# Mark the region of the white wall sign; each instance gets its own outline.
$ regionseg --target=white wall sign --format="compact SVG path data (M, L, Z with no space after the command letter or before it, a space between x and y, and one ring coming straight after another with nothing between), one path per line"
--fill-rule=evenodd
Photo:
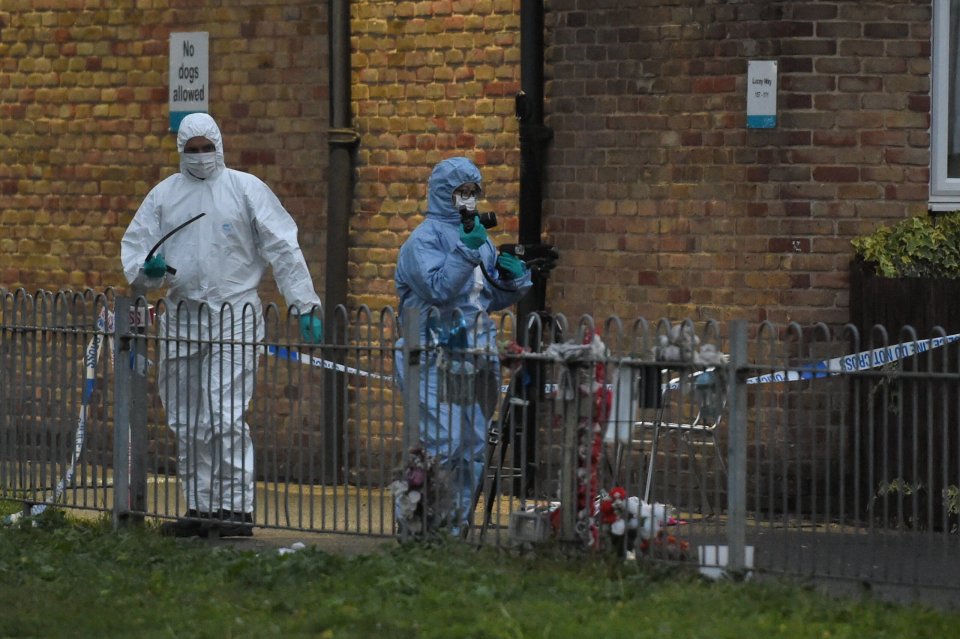
M209 88L209 36L207 32L194 32L190 33L170 33L169 69L169 130L176 133L183 118L190 113L201 112L208 112Z
M748 61L747 93L747 128L772 128L776 127L777 111L777 61Z

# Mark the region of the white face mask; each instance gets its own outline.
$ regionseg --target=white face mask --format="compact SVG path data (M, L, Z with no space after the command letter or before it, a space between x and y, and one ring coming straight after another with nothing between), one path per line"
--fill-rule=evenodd
M477 198L474 196L465 197L457 194L454 197L455 208L459 211L462 207L471 212L477 210Z
M193 176L202 179L206 179L212 176L215 172L217 168L216 152L210 152L208 153L186 153L182 154L185 167Z

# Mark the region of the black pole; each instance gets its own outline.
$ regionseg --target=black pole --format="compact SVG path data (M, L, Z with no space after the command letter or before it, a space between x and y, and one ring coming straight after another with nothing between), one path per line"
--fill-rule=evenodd
M346 331L344 310L347 302L348 239L349 221L352 210L353 178L353 151L359 138L351 126L350 59L350 33L349 0L329 0L330 105L329 156L327 188L327 217L324 321L327 358L342 364L345 359ZM324 419L322 473L327 481L338 481L340 472L339 455L342 446L345 382L341 374L330 371L325 376L323 409Z
M516 115L519 121L520 152L519 239L520 244L540 244L542 239L542 216L543 182L546 146L552 137L552 132L544 123L544 0L521 0L520 13L521 55L521 91L516 98ZM532 494L537 470L536 442L538 426L538 405L543 385L542 370L535 366L531 376L534 391L527 396L527 407L518 419L512 419L508 431L500 436L513 445L513 465L515 470L521 470L520 486L514 486L514 494ZM533 316L546 311L546 274L534 270L532 290L517 304L518 336L522 343L537 352L541 349L541 322L532 322L532 331L528 327Z
M519 242L523 244L541 243L542 223L543 176L546 146L552 137L552 131L544 125L544 15L543 0L522 0L520 10L521 52L521 90L516 99L516 115L519 121L521 162L520 171L519 218ZM523 327L529 313L545 310L546 277L535 271L532 291L518 305L518 319Z
M330 27L330 112L328 184L328 218L327 222L325 311L327 322L334 320L337 305L346 305L347 288L348 240L349 222L352 206L353 180L353 151L359 138L351 126L350 57L350 33L349 0L331 0L329 21Z

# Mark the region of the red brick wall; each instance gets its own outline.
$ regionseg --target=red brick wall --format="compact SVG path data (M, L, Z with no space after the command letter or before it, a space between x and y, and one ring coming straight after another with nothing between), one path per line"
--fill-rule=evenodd
M0 14L0 286L49 289L126 286L119 267L119 239L148 188L178 168L174 134L168 132L167 83L169 32L208 31L210 39L210 111L222 128L227 166L255 173L271 186L300 225L300 238L318 288L322 291L324 246L328 57L326 4L298 0L207 8L202 3L169 0L134 9L130 2L4 0Z
M614 9L600 10L592 0L552 0L548 17L548 123L556 133L549 157L546 224L563 257L547 292L554 306L578 313L599 308L628 317L680 317L841 323L847 321L849 240L882 221L925 212L928 174L930 11L928 2L692 2L620 0ZM746 130L746 61L753 59L779 60L779 121L774 130Z

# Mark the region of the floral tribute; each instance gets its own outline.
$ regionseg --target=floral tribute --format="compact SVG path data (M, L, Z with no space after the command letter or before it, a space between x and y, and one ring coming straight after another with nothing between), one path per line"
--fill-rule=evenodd
M601 425L606 422L612 401L612 392L605 387L605 364L596 363L580 372L579 392L582 397L589 397L592 406L590 416L581 418L577 428L578 448L577 489L577 529L588 546L597 547L599 543L599 531L595 522L590 516L590 506L599 497L599 483L598 472L603 443ZM592 356L599 358L607 355L607 350L597 330L586 329L582 345L589 346Z
M593 511L599 495L599 481L598 477L603 441L601 424L606 423L612 403L612 390L606 388L604 360L608 356L608 351L597 330L589 328L584 331L583 343L576 345L571 343L551 345L546 352L566 364L574 372L576 387L573 391L585 402L589 402L590 414L581 417L577 424L576 515L576 533L586 547L597 548L599 541L599 531ZM551 512L550 521L554 534L561 529L562 506Z
M402 478L394 481L389 485L394 501L394 512L397 525L397 535L401 541L430 539L436 537L441 529L447 524L446 519L452 508L452 499L449 492L449 482L446 472L435 458L427 454L422 446L418 445L411 449L402 472Z
M667 531L667 527L680 525L686 523L672 516L669 507L661 503L648 504L635 496L628 496L625 489L618 486L608 492L601 491L596 508L597 526L601 532L606 534L612 548L616 550L619 556L629 557L638 556L652 556L663 559L684 560L689 557L690 543Z

